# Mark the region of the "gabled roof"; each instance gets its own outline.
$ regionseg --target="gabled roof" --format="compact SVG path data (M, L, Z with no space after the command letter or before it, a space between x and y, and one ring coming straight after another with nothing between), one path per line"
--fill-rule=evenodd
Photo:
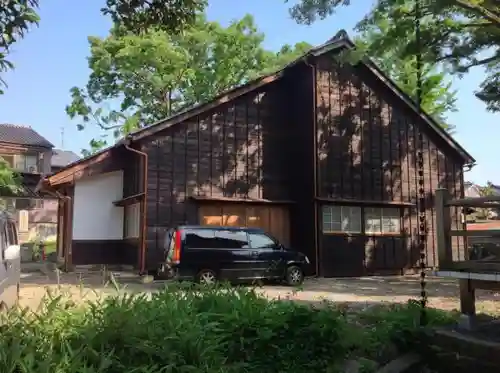
M216 97L211 101L206 103L200 104L181 111L171 116L129 134L127 139L135 141L163 130L173 125L184 121L236 98L277 80L282 77L286 70L312 56L317 57L337 49L347 48L352 50L355 46L348 36L346 30L340 30L336 35L323 44L312 49L304 55L293 61L280 70L272 74L260 78L226 92ZM359 62L364 65L373 73L376 78L384 84L411 110L421 117L422 121L462 157L467 165L473 165L476 161L467 151L430 116L418 108L417 104L406 94L386 75L368 57Z
M94 163L112 149L142 139L208 111L280 79L288 69L305 61L309 58L319 56L335 50L350 49L355 48L354 44L349 38L345 30L341 30L332 38L325 43L312 49L276 72L259 78L220 94L210 101L192 106L180 111L173 115L157 122L128 134L126 138L119 141L114 145L100 151L89 157L78 160L64 167L60 172L75 166L83 167L88 163ZM432 131L460 155L466 165L471 165L475 164L475 159L457 142L431 117L421 110L418 110L416 103L407 95L398 88L396 84L383 73L370 59L366 58L359 62L370 70L374 77L384 84L411 110L415 112Z
M79 160L80 158L77 154L71 151L58 149L53 149L53 151L51 161L51 166L54 167L64 167Z
M0 124L0 142L8 143L12 144L28 146L35 146L47 148L52 148L55 146L46 139L30 127L29 126L25 126L3 123L5 124Z

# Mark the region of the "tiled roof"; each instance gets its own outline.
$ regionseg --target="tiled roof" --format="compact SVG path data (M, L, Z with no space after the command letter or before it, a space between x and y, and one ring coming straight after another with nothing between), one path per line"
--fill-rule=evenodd
M14 144L24 145L31 146L38 146L47 148L51 148L54 146L49 141L39 134L29 126L25 126L9 124L0 124L0 142L4 142Z
M51 162L51 166L54 167L64 167L80 159L78 155L71 151L58 149L53 149L53 152Z

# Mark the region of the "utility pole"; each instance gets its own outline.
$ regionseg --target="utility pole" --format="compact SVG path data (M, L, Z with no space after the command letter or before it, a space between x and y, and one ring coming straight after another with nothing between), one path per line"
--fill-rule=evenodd
M61 149L64 149L64 126L62 126L61 129Z

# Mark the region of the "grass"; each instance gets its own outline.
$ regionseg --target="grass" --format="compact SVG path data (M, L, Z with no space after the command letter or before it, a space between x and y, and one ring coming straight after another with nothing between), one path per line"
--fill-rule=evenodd
M56 252L56 242L54 241L47 241L49 242L45 242L45 252L47 255L51 253Z
M11 311L1 330L0 349L0 372L60 373L73 372L89 373L190 372L247 373L304 372L343 372L342 365L348 358L362 360L364 372L373 371L377 365L410 348L420 332L417 321L419 309L416 304L371 307L365 310L352 313L343 308L327 303L318 308L263 298L252 289L229 287L199 288L173 285L151 295L122 293L77 305L61 293L48 294L41 308L35 312L18 309ZM454 322L454 314L430 309L429 319L432 326Z

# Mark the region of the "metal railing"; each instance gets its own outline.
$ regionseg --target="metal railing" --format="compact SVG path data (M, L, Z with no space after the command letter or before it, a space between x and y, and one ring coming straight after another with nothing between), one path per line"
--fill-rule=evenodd
M467 254L466 260L458 261L453 261L452 244L452 237L465 237L467 247L467 237L478 237L487 238L500 237L500 230L486 230L452 229L450 207L475 208L500 208L500 196L495 196L455 199L451 199L448 189L437 189L435 195L436 221L436 227L437 243L439 266L439 270L455 270L475 272L500 272L500 246L497 250L490 248L488 257L477 259L470 259Z

